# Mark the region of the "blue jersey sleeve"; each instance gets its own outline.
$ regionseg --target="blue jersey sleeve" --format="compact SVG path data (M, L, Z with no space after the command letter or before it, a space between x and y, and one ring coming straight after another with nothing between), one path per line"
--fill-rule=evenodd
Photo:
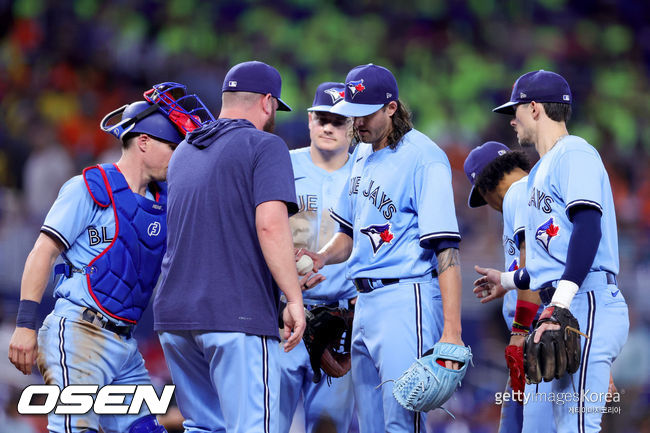
M88 227L97 208L89 193L83 180L82 176L76 176L65 183L61 188L58 196L47 215L44 223L41 228L41 231L56 239L63 244L66 250L71 246L82 232Z
M255 206L268 201L281 201L286 202L290 216L298 211L293 172L289 151L285 143L278 137L269 135L265 142L256 147L257 151L253 161L253 194Z
M603 201L602 192L603 177L606 173L599 157L593 152L582 150L572 150L567 152L559 159L559 163L555 169L555 175L558 180L559 196L564 198L565 206L565 210L568 216L571 208L575 206L588 206L593 207L602 213L602 205Z
M424 248L433 248L438 240L445 239L460 241L460 237L455 213L454 200L451 179L451 170L448 165L440 162L433 162L418 167L414 177L414 194L413 201L418 214L418 218L420 241L420 246Z

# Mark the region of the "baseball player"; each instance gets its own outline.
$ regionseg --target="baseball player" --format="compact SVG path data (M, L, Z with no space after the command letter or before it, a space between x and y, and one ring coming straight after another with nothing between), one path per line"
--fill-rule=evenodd
M330 216L329 209L333 207L348 183L352 161L348 152L353 136L352 119L330 112L333 105L343 100L344 83L326 82L319 85L316 91L312 107L308 109L309 128L311 141L310 147L290 151L299 206L299 212L290 218L290 222L295 248L305 248L312 251L321 248L338 230L338 225ZM331 378L331 383L325 380L314 383L312 369L305 345L301 342L296 349L281 356L281 365L280 432L288 432L299 399L302 393L304 404L306 432L310 433L318 429L322 422L329 422L335 425L337 432L348 433L354 409L354 400L350 373L338 378ZM345 264L338 264L324 267L320 273L326 279L314 288L311 279L305 282L303 295L305 307L309 310L319 306L326 306L347 308L356 296L356 290L352 282L345 279Z
M174 83L162 83L145 94L147 100L126 105L106 116L101 123L102 129L122 140L122 155L117 163L90 167L63 185L42 226L34 247L26 261L21 287L21 297L16 328L9 345L9 359L23 374L29 374L35 361L46 383L64 388L70 385L149 384L150 379L132 332L148 302L158 278L165 246L166 226L165 218L167 166L173 151L182 140L186 131L200 122L200 115L211 117L207 111L186 112L176 101L182 97L186 103L191 100L204 108L197 96L183 96L185 87ZM144 404L138 415L99 415L92 412L80 415L48 415L49 432L98 432L115 433L165 432ZM63 274L54 291L56 301L54 309L46 318L36 338L37 310L55 261L60 254L65 262L55 267L55 272ZM113 126L108 123L121 113L121 121Z
M462 345L460 319L460 276L458 247L460 241L453 202L450 165L444 152L426 136L412 128L410 115L399 97L396 80L388 69L368 63L352 69L347 76L344 100L333 107L331 112L354 117L355 133L362 142L355 152L350 181L332 215L340 226L340 232L317 254L308 253L314 260L314 269L348 259L345 277L353 280L359 293L355 311L352 340L352 376L361 432L417 432L423 428L424 414L403 409L393 397L391 383L378 387L381 383L398 377L439 340ZM459 364L448 360L444 364L449 368L458 368Z
M491 284L537 290L545 307L533 336L526 341L526 361L535 365L544 364L544 380L552 380L553 395L574 396L553 407L555 424L558 432L599 432L602 412L606 402L611 366L627 338L629 323L627 305L615 279L619 271L616 219L609 179L598 152L583 139L568 133L566 123L570 118L572 97L569 85L563 77L550 71L539 70L523 74L514 84L510 100L492 111L514 116L510 122L521 145L534 145L541 157L530 172L527 184L528 208L525 232L527 266L517 271L504 273L488 269L486 276ZM573 364L572 353L562 354L560 346L555 350L544 349L534 356L529 354L539 349L539 343L547 332L553 339L558 329L563 329L566 348L573 341L566 326L575 319L585 337L580 337L578 350L580 354L574 375L563 373ZM526 375L539 382L538 372L527 367ZM555 363L554 359L568 359L567 364Z
M305 325L302 294L299 284L288 216L297 211L294 180L289 153L284 141L272 133L276 110L290 111L289 107L280 99L281 78L276 69L262 62L252 61L239 64L230 69L223 82L222 109L218 120L188 135L171 160L169 170L168 244L162 267L162 280L154 301L155 324L176 389L177 404L185 419L185 432L278 432L280 378L278 320L279 288L284 294L288 302L283 314L285 350L290 350L300 342Z
M468 202L469 208L476 208L486 204L503 214L503 245L506 270L513 271L525 266L525 237L524 232L527 208L526 184L529 165L526 155L520 151L512 151L502 143L490 141L472 150L465 161L464 170L472 186ZM511 335L509 346L506 350L506 358L512 374L505 391L512 395L513 388L531 395L536 393L547 394L551 392L550 383L533 384L524 386L522 349L534 319L539 316L541 301L537 292L525 290L500 291L502 285L492 289L492 293L485 293L485 286L479 286L474 289L482 303L491 301L499 296L503 296L503 315ZM525 406L511 399L503 402L499 429L499 433L522 432L531 432L538 431L555 432L554 426L540 424L539 420L552 416L552 404L545 400L529 399ZM516 393L520 398L525 397Z

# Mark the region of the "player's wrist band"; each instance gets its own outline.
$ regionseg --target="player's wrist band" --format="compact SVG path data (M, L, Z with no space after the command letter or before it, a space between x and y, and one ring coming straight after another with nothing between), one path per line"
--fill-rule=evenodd
M576 283L568 280L560 280L558 284L554 294L551 300L551 305L555 305L567 309L569 309L573 298L578 291L579 287Z
M500 281L503 288L509 291L517 288L514 281L514 275L516 271L512 271L510 272L502 272L501 275L501 281Z
M38 319L38 313L39 303L31 300L21 300L19 304L17 316L16 321L16 326L36 330L37 323Z
M511 336L520 336L527 337L529 333L527 330L526 332L520 331L514 331L514 329L511 333Z
M516 333L518 334L522 333L526 336L530 331L530 327L527 327L522 324L518 323L515 321L513 321L512 329L512 333Z
M529 332L531 326L539 308L539 306L535 303L523 300L518 300L516 306L514 319L512 328L514 332L516 330L521 330Z

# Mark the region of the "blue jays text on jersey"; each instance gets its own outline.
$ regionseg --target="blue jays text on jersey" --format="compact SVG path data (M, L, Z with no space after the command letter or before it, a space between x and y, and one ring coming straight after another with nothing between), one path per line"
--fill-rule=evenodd
M396 207L391 198L387 196L385 192L381 191L381 196L378 201L381 185L375 185L375 181L371 179L366 190L362 191L362 195L368 199L382 214L386 219L390 220L396 211ZM358 188L361 177L357 176L350 179L350 195L358 193Z
M533 187L531 191L530 198L528 205L536 208L547 214L552 212L552 208L551 206L554 201L553 197L544 192Z
M526 204L526 192L527 176L511 184L504 197L502 206L503 218L503 232L504 266L507 271L513 271L519 269L520 265L520 252L519 248L518 235L524 231L525 217L527 209ZM502 313L508 329L512 328L516 307L517 299L517 290L507 292L503 299Z

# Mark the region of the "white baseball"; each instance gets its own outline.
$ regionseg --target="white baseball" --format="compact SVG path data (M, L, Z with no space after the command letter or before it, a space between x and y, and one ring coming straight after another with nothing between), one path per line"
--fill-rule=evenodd
M305 275L313 269L313 260L307 255L303 255L296 263L297 270L299 275Z
M482 297L484 298L488 296L489 295L489 291L487 290L483 290L481 293Z

